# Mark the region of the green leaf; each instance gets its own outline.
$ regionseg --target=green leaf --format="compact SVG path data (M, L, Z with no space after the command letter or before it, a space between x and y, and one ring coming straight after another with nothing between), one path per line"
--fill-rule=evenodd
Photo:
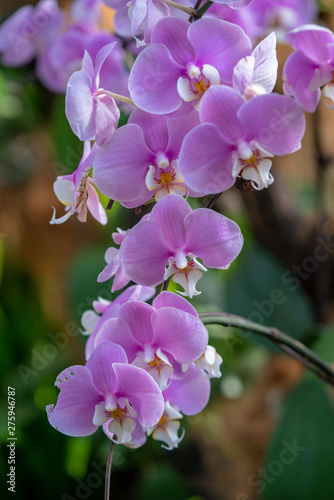
M290 394L287 400L280 420L269 449L264 467L265 472L257 477L257 493L264 492L263 499L268 500L296 499L311 500L317 499L326 500L332 500L334 488L334 431L334 409L329 397L328 388L325 383L316 379L313 374L308 374L303 380Z

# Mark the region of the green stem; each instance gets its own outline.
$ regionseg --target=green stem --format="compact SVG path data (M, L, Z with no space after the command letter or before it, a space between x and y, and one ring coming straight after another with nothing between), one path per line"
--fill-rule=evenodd
M231 314L215 312L203 312L198 315L204 324L219 324L223 326L230 326L249 331L267 338L287 353L303 364L306 368L312 371L318 376L332 385L334 385L334 370L331 365L303 344L277 329L273 327L269 327L255 323L245 318Z
M106 471L105 482L105 489L104 500L109 500L110 498L110 481L111 475L112 461L115 444L114 441L111 441L107 461Z
M208 0L197 10L197 14L194 16L196 20L201 18L213 4L215 2Z

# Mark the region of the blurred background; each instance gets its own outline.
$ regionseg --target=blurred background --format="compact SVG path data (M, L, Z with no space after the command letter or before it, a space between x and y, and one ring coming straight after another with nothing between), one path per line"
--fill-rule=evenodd
M96 278L105 265L104 252L112 243L110 234L118 227L125 229L137 222L140 216L116 203L108 213L109 223L103 228L89 216L85 225L73 217L61 226L50 226L53 204L60 216L62 209L51 188L58 175L70 173L76 168L81 155L81 145L70 129L64 113L64 95L51 93L36 79L33 62L21 68L0 67L0 364L2 382L1 431L3 442L0 467L2 479L8 474L7 421L7 386L16 388L16 433L17 439L16 498L52 499L103 499L104 471L109 444L101 429L92 436L81 438L65 437L48 424L44 407L57 400L56 377L64 368L74 364L84 364L84 337L79 333L81 316L98 296L111 300L111 282L97 283ZM222 379L212 381L212 396L208 406L200 415L182 419L186 434L178 449L170 452L151 439L138 451L116 445L111 482L111 497L126 500L238 500L275 499L332 500L334 492L334 391L313 375L306 373L300 364L256 336L217 326L210 327L211 341L223 358ZM240 315L269 326L275 326L315 350L330 362L334 362L334 197L334 111L327 108L322 100L316 114L307 116L307 129L301 152L275 160L272 171L276 182L266 190L245 195L234 188L223 194L215 208L239 223L245 238L244 250L228 271L208 271L200 282L201 295L191 301L199 311L218 310ZM333 2L321 2L320 21L334 29ZM1 0L1 20L5 19L26 2ZM276 91L282 92L281 69L291 48L281 43L278 48L280 67ZM2 480L3 498L8 494L6 481ZM109 201L100 196L104 206Z

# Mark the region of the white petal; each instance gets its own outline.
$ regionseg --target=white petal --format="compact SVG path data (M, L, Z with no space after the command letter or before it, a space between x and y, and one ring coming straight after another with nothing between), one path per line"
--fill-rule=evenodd
M176 265L178 269L184 269L187 267L188 263L187 258L182 249L177 249L175 252L175 259Z
M201 72L199 68L195 65L192 63L191 63L187 65L187 71L189 78L198 78Z
M184 196L185 194L185 189L183 187L176 184L171 184L169 187L169 192L170 194L174 194L180 196Z
M85 330L83 333L84 335L88 335L93 332L100 318L100 317L95 311L91 310L88 310L83 313L81 320L81 324Z
M169 160L165 154L161 152L160 152L156 154L156 162L158 167L162 169L166 169L169 165Z
M111 421L108 427L108 429L114 436L113 440L118 444L122 444L131 442L133 432L136 426L135 421L130 417L121 417L123 418L118 418Z
M52 219L48 222L51 224L61 224L63 223L70 218L73 213L71 212L73 211L68 211L65 215L57 219L55 218L56 214L56 210L53 206L53 212Z
M145 182L146 182L147 189L150 191L152 191L160 187L160 185L155 178L155 167L152 165L150 165L147 173Z
M196 99L199 97L191 89L189 80L186 78L180 77L177 82L177 90L180 96L184 101L188 102Z
M95 406L95 411L93 419L93 424L97 426L101 425L110 419L110 415L105 411L105 406L104 402L102 402Z
M273 183L274 179L270 172L269 172L272 164L271 160L264 158L261 159L256 162L257 168L251 168L253 167L245 168L242 172L242 177L247 180L251 180L252 185L254 189L259 190L266 188Z
M330 83L332 84L327 84L324 88L322 92L324 96L330 98L325 100L325 103L329 108L334 109L334 84ZM332 101L332 104L329 102Z
M187 297L191 298L202 293L200 291L196 290L196 286L197 282L202 276L202 272L196 269L192 269L184 272L180 271L174 274L172 281L180 285L184 288L184 292L177 291L178 293L184 296L189 296Z
M54 183L53 186L54 192L59 201L63 204L67 206L71 207L73 203L74 191L74 183L68 180L58 178Z
M154 195L156 202L160 201L160 200L169 194L170 194L170 192L167 188L167 187L163 185Z
M182 440L185 433L184 428L180 436L178 434L180 426L180 422L176 420L172 420L162 426L158 426L153 430L152 435L153 439L160 441L166 444L161 446L167 450L171 450L178 447L178 445Z
M209 80L211 86L212 85L218 85L220 82L220 75L217 69L214 67L208 64L204 64L202 70L203 75Z

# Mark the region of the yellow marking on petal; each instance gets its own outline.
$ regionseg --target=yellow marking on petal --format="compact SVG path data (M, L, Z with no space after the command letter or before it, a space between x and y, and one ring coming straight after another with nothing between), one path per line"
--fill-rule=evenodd
M203 79L202 79L198 82L194 82L194 86L199 93L205 93L208 88L205 83Z
M152 362L148 363L149 365L153 367L160 366L160 364L161 360L155 355L155 356Z
M124 413L127 413L126 409L122 409L119 407L118 406L115 410L108 412L110 414L110 418L120 418L122 417Z
M157 425L161 425L165 424L165 423L167 420L167 418L165 414L163 414L159 421Z
M250 164L255 164L257 160L257 158L256 154L253 154L251 157L251 158L244 160L246 164L252 165Z
M161 183L162 183L167 186L172 180L172 176L171 173L167 172L163 172L165 173L161 173L160 176Z

